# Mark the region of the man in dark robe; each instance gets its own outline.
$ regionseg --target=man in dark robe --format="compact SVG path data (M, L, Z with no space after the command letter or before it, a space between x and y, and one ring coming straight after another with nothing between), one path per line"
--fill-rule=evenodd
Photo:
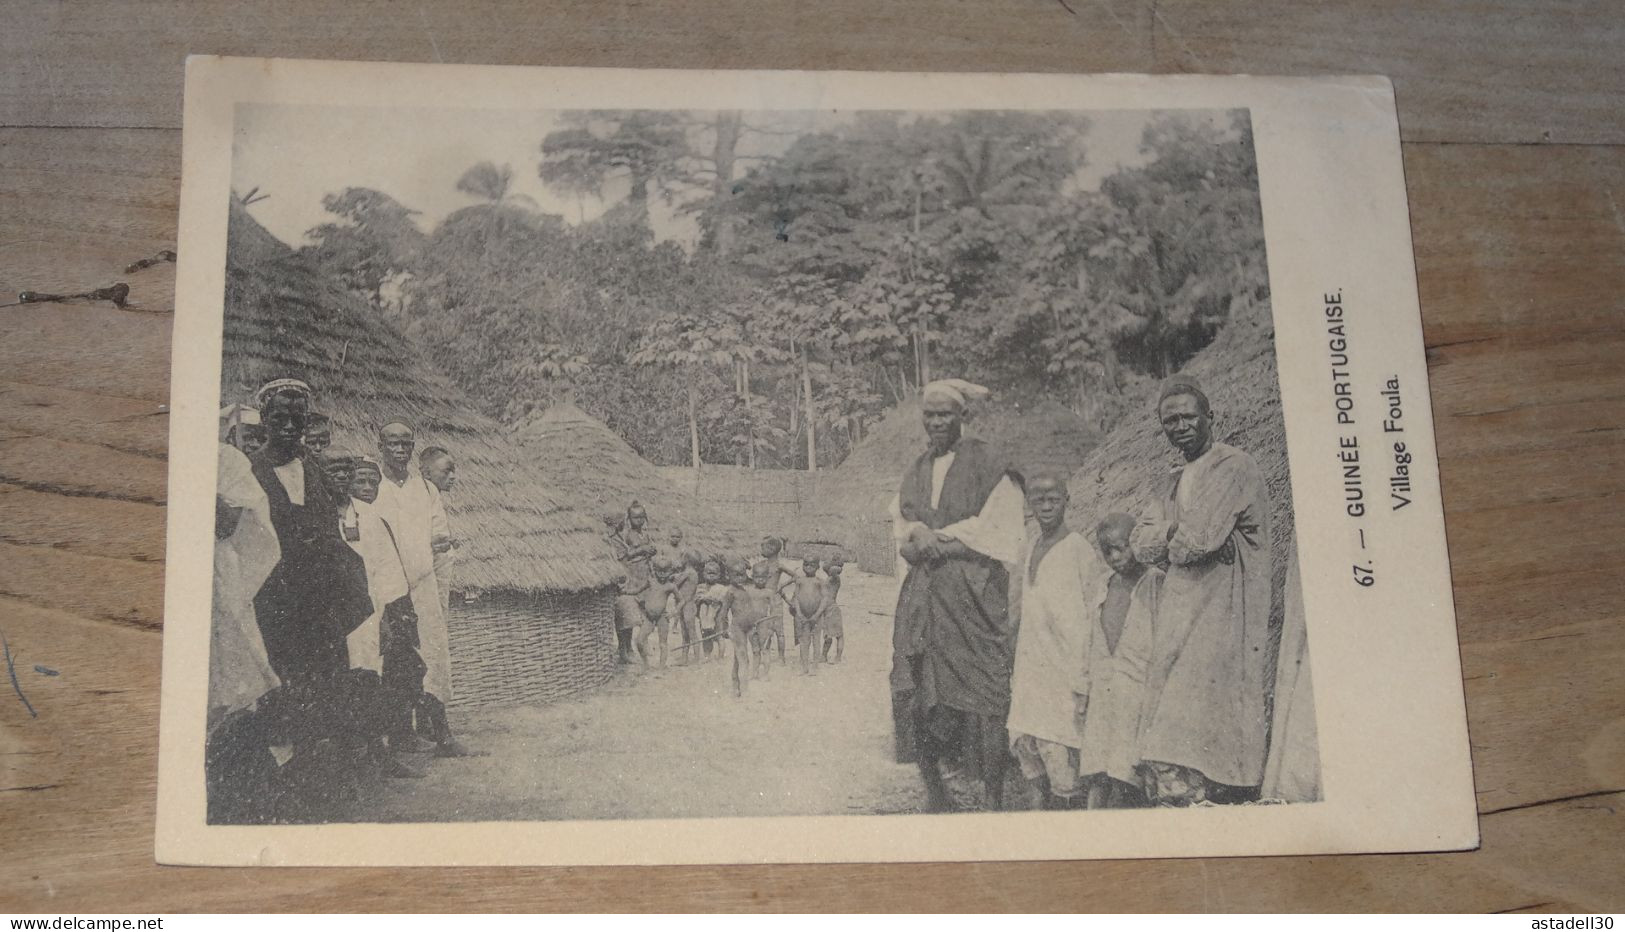
M1008 616L1009 565L1019 559L1023 535L1023 502L1020 478L989 446L960 436L967 400L987 394L985 389L957 379L928 384L923 396L924 419L931 446L903 476L893 509L894 531L902 558L909 564L895 613L892 689L900 759L916 759L926 787L930 812L946 811L951 807L942 772L942 761L955 753L983 778L983 806L999 809L1008 750L1005 722L1009 707L1013 637Z
M302 440L307 421L310 390L301 381L286 379L267 384L256 396L268 441L252 460L253 472L266 494L282 556L254 599L256 616L271 665L284 684L293 687L319 686L349 669L346 636L373 613L363 559L343 541L323 469L305 453Z

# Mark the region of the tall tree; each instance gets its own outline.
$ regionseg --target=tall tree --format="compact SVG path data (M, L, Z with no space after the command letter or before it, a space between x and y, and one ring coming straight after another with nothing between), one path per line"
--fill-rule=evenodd
M1125 362L1155 377L1167 376L1207 344L1238 306L1262 300L1268 292L1261 213L1249 123L1245 112L1237 112L1225 128L1182 114L1163 115L1146 128L1141 149L1153 159L1141 168L1119 172L1105 179L1101 190L1127 219L1118 224L1119 235L1095 248L1115 258L1108 280L1121 291L1135 296L1125 305L1139 320L1117 343Z
M682 374L685 387L692 468L699 470L702 461L698 409L699 386L703 376L713 367L727 366L732 362L728 352L715 341L711 327L699 316L687 314L670 314L657 320L628 359L632 366L657 367L675 370Z
M678 180L685 172L685 162L690 156L683 115L667 111L567 111L561 119L562 127L549 133L541 143L540 178L549 185L568 192L601 196L607 183L623 178L629 186L625 202L630 222L648 224L648 203L651 193Z
M323 197L322 204L326 211L337 216L340 221L321 224L306 232L312 243L300 250L322 267L339 276L349 288L362 294L377 308L385 307L384 289L387 284L398 283L411 273L425 243L425 237L412 218L419 213L403 205L387 194L368 188L351 187Z

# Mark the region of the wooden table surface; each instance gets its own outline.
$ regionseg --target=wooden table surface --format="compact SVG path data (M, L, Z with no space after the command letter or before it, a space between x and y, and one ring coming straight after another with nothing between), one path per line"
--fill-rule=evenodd
M0 30L0 290L79 290L127 279L143 312L77 305L0 309L0 626L35 718L11 694L0 698L0 911L76 912L580 909L1625 910L1625 582L1625 5L1615 0L1250 0L830 0L573 0L408 4L361 0L264 4L26 0L7 4ZM192 869L155 866L152 855L162 597L169 334L172 268L123 275L124 265L176 243L182 60L187 53L556 65L1058 72L1384 73L1396 82L1437 429L1483 839L1481 850L1459 854L1103 862L567 869Z

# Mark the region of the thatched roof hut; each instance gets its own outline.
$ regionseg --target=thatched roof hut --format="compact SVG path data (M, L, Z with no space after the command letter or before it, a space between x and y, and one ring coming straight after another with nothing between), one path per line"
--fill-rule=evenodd
M669 481L656 466L646 460L608 426L570 402L555 404L523 421L512 431L512 438L536 464L550 486L568 488L600 515L626 508L634 499L646 507L653 530L683 529L686 543L708 553L729 553L752 549L765 531L752 527L749 521L723 515L719 510Z
M604 539L601 521L563 486L552 485L530 456L513 444L502 426L484 415L381 313L299 258L233 202L229 223L222 366L222 404L240 401L273 377L301 378L313 387L316 409L330 416L335 450L374 453L378 427L396 418L413 425L419 447L445 446L458 460L458 483L445 502L460 550L447 586L455 593L451 613L454 687L460 699L476 703L554 697L604 681L613 665L610 599L621 569Z
M574 502L507 439L505 428L483 415L383 314L347 292L294 255L240 207L233 207L228 246L222 377L222 404L242 400L271 378L292 377L309 382L316 394L314 407L332 418L335 448L375 455L377 427L397 417L415 427L419 450L433 444L450 449L459 461L459 484L447 498L448 511L463 541L452 588L501 589L528 591L592 589L612 583L619 572L594 513Z

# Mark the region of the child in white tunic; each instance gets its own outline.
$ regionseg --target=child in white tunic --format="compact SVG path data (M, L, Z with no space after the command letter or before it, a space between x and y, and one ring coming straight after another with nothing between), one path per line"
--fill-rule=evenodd
M1028 483L1027 500L1039 522L1040 533L1025 544L1018 569L1022 587L1008 721L1011 748L1025 776L1041 793L1044 808L1068 808L1077 804L1080 736L1075 716L1074 688L1088 677L1084 665L1090 654L1092 592L1105 575L1092 544L1065 526L1066 484L1060 477L1037 476Z
M1163 571L1137 562L1128 543L1136 522L1132 516L1116 513L1107 516L1096 528L1096 541L1111 574L1089 605L1094 624L1087 678L1077 689L1077 704L1081 717L1080 774L1086 787L1088 808L1126 808L1146 805L1137 770L1140 723L1155 615L1164 576Z

